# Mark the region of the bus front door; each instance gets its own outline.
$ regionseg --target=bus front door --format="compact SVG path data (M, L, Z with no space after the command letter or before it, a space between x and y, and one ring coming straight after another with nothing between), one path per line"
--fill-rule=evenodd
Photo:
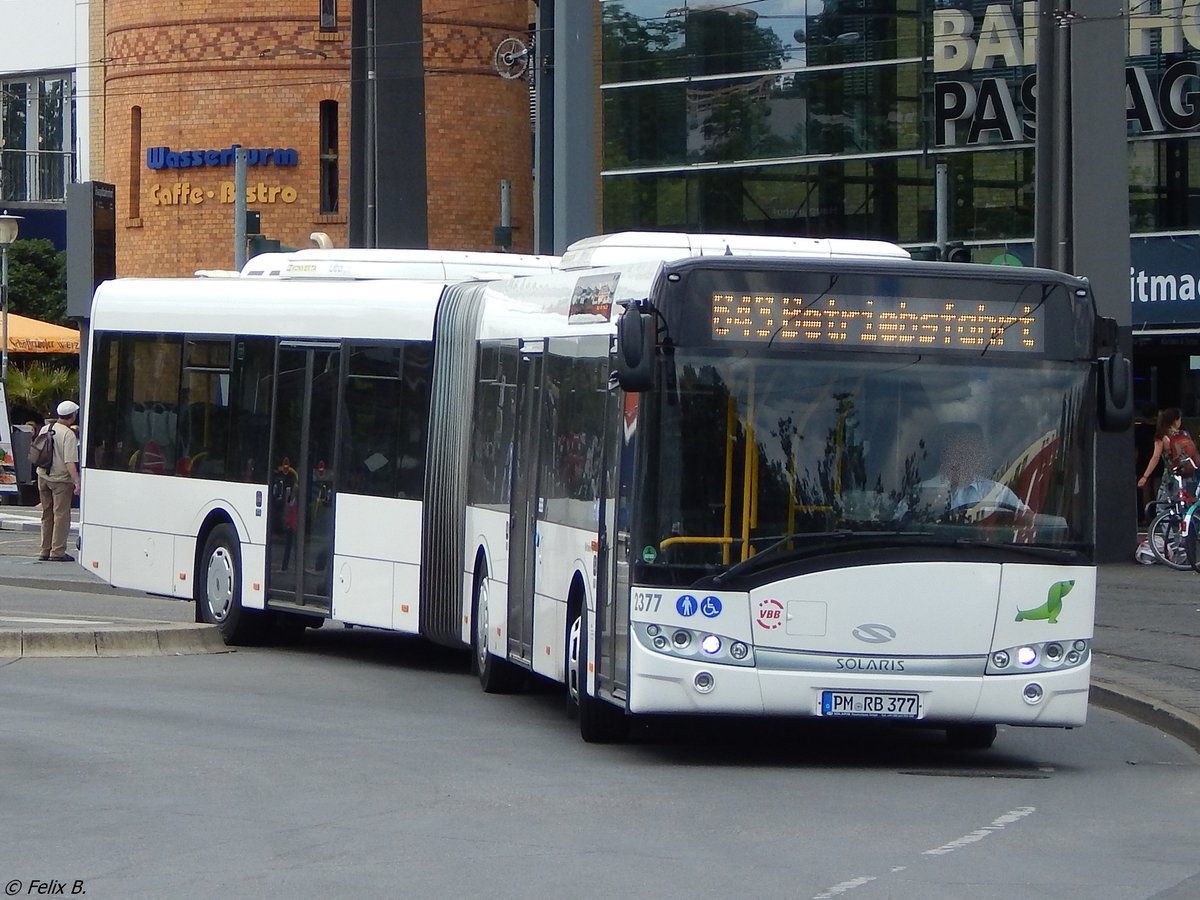
M509 657L532 665L533 615L539 509L538 483L541 413L541 387L543 364L543 347L541 342L524 342L521 349L517 388L518 429L520 433L513 445L512 481L510 515L508 609L507 628Z
M340 356L336 345L282 343L278 349L274 387L270 493L268 510L267 595L268 606L327 614L331 611L332 564L335 482L334 451Z

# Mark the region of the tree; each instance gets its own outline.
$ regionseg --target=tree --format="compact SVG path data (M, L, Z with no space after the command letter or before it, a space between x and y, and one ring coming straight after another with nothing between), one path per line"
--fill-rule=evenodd
M10 409L10 417L13 424L24 424L30 421L40 422L53 414L54 409L58 402L65 399L79 399L79 370L62 365L40 361L17 364L10 362L7 383L7 397Z
M66 317L66 253L55 250L51 241L44 239L14 241L8 252L9 272L9 312L63 325L70 325Z

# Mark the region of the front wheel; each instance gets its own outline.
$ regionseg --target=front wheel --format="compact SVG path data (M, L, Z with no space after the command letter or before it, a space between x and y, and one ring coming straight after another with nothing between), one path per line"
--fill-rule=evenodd
M232 645L252 643L262 640L266 620L262 612L244 609L241 602L241 575L240 544L233 526L227 523L218 526L211 531L205 543L194 591L198 621L217 625L226 644Z
M997 727L993 724L960 724L946 727L946 734L949 745L957 749L986 750L991 748L997 736Z
M1184 570L1189 568L1188 553L1182 526L1182 518L1174 512L1167 512L1156 517L1150 527L1148 534L1149 547L1156 560L1176 570Z
M581 736L587 743L612 743L625 740L628 735L629 721L624 711L605 701L589 695L586 682L587 662L587 610L582 606L580 612L569 628L569 656L566 677L569 702L573 700L579 723Z

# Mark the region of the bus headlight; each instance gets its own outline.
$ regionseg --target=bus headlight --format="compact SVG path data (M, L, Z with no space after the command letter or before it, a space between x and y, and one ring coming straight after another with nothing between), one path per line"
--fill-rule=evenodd
M730 637L705 631L694 631L685 627L673 626L666 628L659 624L632 622L631 629L638 643L650 650L667 656L712 664L748 667L755 663L752 645L748 641L736 640Z
M1090 659L1090 641L1082 639L1064 641L1058 640L993 650L990 654L985 673L995 675L1022 672L1050 671L1073 668L1083 664Z

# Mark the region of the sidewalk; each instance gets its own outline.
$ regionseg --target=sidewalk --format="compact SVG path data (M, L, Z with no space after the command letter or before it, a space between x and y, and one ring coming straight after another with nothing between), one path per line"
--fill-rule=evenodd
M1100 566L1092 670L1091 703L1125 714L1179 738L1200 752L1200 575L1189 571L1175 571L1161 565L1143 566L1133 561ZM131 623L116 614L103 619L85 614L95 609L80 604L78 617L72 612L37 621L13 621L0 614L0 658L27 655L98 656L222 652L225 648L215 627L180 621ZM74 563L50 563L29 567L26 560L0 556L0 583L40 589L69 588L73 590L118 594ZM0 531L38 531L40 513L32 508L0 507ZM74 536L68 550L74 555Z
M0 555L0 585L54 593L54 602L38 606L38 613L18 612L0 607L0 660L27 657L113 657L206 654L228 652L216 626L193 623L189 604L179 604L178 610L147 599L147 595L120 591L108 586L74 562L35 562L40 530L40 510L29 507L0 507L0 532L27 532L29 540L5 548ZM68 554L75 555L78 510L73 508L71 533L67 545ZM130 615L137 605L155 609L154 617ZM175 619L167 622L165 608Z

